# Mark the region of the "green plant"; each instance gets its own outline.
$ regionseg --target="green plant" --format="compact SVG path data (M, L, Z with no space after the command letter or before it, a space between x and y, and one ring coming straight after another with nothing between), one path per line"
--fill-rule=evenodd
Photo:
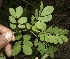
M41 3L40 10L36 9L35 11L35 15L32 15L31 20L28 21L27 17L23 17L22 13L23 14L24 13L24 9L20 6L16 8L16 11L12 8L9 9L9 11L11 15L12 16L9 16L10 23L10 27L14 30L12 31L15 31L16 37L16 42L14 46L13 45L12 54L13 56L17 55L23 48L23 53L26 55L32 55L33 51L34 52L38 53L37 52L33 50L37 49L39 51L38 54L40 52L42 56L44 55L44 57L41 58L46 58L45 54L46 55L48 56L46 57L51 56L49 57L54 58L54 54L57 50L58 51L57 45L62 44L64 43L62 42L67 42L68 40L69 39L65 36L69 31L65 29L63 29L56 27L51 27L53 26L49 27L48 28L48 24L47 26L46 23L52 20L52 13L54 10L53 6L48 6L44 8L43 5L42 1Z

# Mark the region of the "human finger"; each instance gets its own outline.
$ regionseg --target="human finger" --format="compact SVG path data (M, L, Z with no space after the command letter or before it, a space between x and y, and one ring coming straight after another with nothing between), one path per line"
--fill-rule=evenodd
M12 45L9 43L5 48L6 55L9 57L11 57Z
M0 24L0 33L3 34L7 32L12 32L10 29Z

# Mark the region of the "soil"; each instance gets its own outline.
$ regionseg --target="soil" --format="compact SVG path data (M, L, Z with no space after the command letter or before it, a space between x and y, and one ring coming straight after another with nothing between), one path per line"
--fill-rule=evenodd
M58 27L70 30L70 0L42 0L44 4L46 6L50 5L54 6L55 9L53 13L53 20L52 18L51 22L48 23L49 26L52 26L50 25L54 26L58 26ZM27 13L29 14L26 14L29 18L32 13L33 15L34 10L37 8L39 8L40 2L41 0L0 0L0 24L1 24L10 28L9 26L9 22L8 17L10 14L9 13L9 9L10 7L15 8L18 6L22 6L22 7L27 9L29 11ZM53 59L70 59L70 40L69 41L66 43L65 43L59 47L59 51L55 54L55 58ZM23 55L24 54L20 54L14 57L8 58L7 56L7 59L30 59L30 58ZM68 38L70 39L70 33L70 31L67 35Z

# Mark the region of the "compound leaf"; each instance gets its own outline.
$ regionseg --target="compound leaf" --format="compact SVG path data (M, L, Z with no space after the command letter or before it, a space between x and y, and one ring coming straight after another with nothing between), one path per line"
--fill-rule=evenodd
M22 15L23 11L23 8L20 6L16 8L16 18L18 18Z

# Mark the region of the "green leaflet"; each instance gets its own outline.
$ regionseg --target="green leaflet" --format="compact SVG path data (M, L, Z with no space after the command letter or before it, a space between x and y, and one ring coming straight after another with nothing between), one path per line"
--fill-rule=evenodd
M40 12L42 12L43 8L43 4L41 0Z
M42 22L47 22L51 20L52 19L52 15L47 15L49 16L42 17L38 17L38 20Z
M49 54L50 57L53 58L54 58L54 52L58 51L58 49L57 48L53 46L49 46L48 50ZM54 49L55 49L55 50L54 51Z
M34 24L35 17L32 15L31 19L31 23Z
M28 23L26 23L27 30L28 29L32 28L30 27L32 26Z
M47 34L45 34L45 41L48 42L49 42L49 38Z
M56 36L59 43L62 44L63 42L60 36Z
M23 11L23 8L20 6L16 8L16 18L18 18L22 15Z
M14 9L13 8L9 8L9 11L12 16L16 18L16 13Z
M62 39L58 39L57 36L53 35L52 38L53 36L52 40L53 38L53 43L56 44L59 42L57 41Z
M38 44L38 39L36 38L34 42L34 45L37 46Z
M16 27L16 25L11 23L10 22L10 27L13 29L17 28Z
M49 42L52 43L53 43L53 36L49 34L48 37Z
M22 36L23 35L18 35L14 38L17 40L21 40L20 39Z
M32 48L29 47L25 45L23 45L23 52L27 55L31 55L32 53Z
M69 31L70 30L62 29L63 30L59 33L63 35L64 35L68 33Z
M21 42L19 42L21 41L17 42L14 46L12 50L12 55L14 56L18 54L21 50L21 44L20 46Z
M27 35L29 34L23 36L24 41L25 40L30 40L31 36L32 35Z
M52 13L54 9L53 6L48 6L44 8L41 14L41 16L45 16L51 14Z
M40 40L43 41L44 41L44 34L40 34Z
M35 18L38 19L38 9L36 9L35 12Z
M23 44L29 47L32 47L33 45L31 41L27 41L25 40L24 39Z
M47 30L46 29L46 24L42 22L39 21L35 23L35 25L37 28L42 30L43 31Z
M15 23L16 23L16 21L14 17L10 16L9 17L10 22Z
M38 47L37 50L40 51L41 55L43 55L45 51L45 45L43 44L39 41Z
M25 25L23 25L19 24L18 27L21 28L25 28Z
M62 35L60 35L61 39L66 42L68 41L68 38L66 36Z
M27 17L21 17L18 21L19 24L22 24L27 22Z
M46 45L45 51L45 55L46 53L49 57L49 49Z
M52 27L53 26L49 27L46 31L48 33L52 33Z
M41 0L40 12L39 10L39 16L40 16L43 9L43 4Z
M25 46L32 47L33 45L31 41L29 41L31 37L31 36L27 34L28 35L24 35L23 38L24 39L23 43Z
M52 33L57 34L55 33L58 29L58 27L54 27L53 29L52 27Z
M32 30L34 31L38 31L37 30L36 26L32 26Z

